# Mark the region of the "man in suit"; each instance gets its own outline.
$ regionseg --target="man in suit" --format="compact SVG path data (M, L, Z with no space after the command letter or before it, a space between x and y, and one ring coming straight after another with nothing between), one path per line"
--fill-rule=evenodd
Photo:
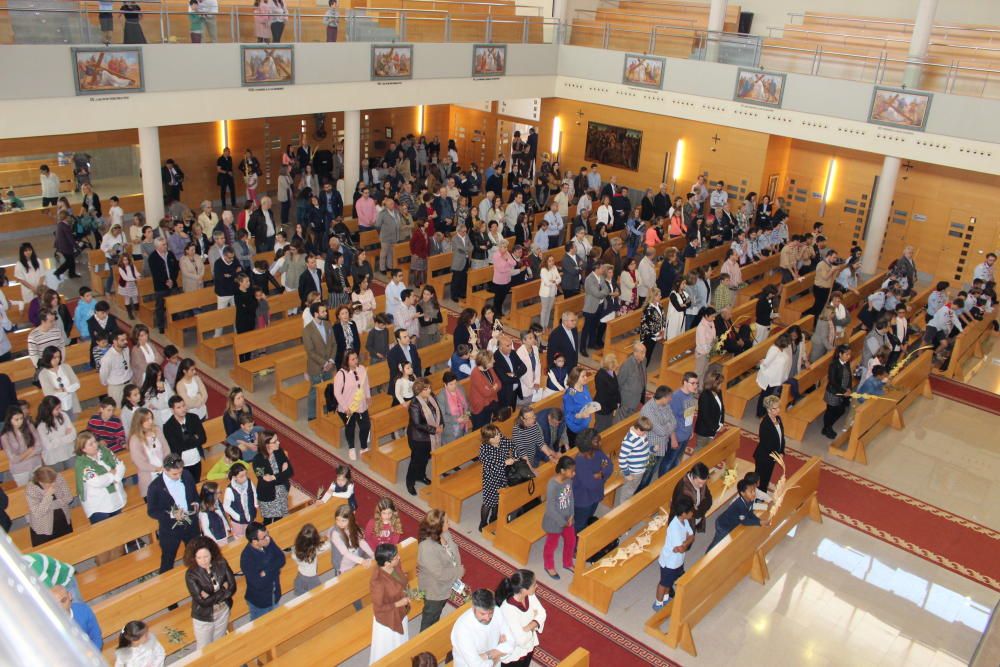
M182 397L174 395L168 402L172 412L171 417L163 424L163 433L171 452L179 456L185 468L191 475L193 479L201 479L201 462L204 457L203 447L207 441L207 436L200 417L187 411L186 403Z
M585 321L580 338L580 354L588 355L588 345L591 344L600 348L603 344L599 339L600 307L604 300L613 293L608 281L608 275L614 268L608 264L601 264L584 280L584 290L585 298L583 312Z
M225 147L222 154L217 160L217 183L220 189L221 201L222 207L225 208L226 204L226 192L229 191L232 208L236 208L235 182L233 174L233 159L229 147Z
M154 292L156 301L154 322L161 335L165 330L165 298L177 291L177 283L180 269L178 260L173 254L168 252L166 239L162 236L155 239L154 244L154 250L146 260L152 277Z
M557 353L562 355L565 360L564 366L569 373L578 363L578 358L580 347L580 335L577 329L577 313L570 311L561 313L561 326L555 328L549 336L547 352L547 363L550 368L554 365L553 359Z
M307 357L307 365L306 372L310 385L310 389L307 401L307 413L310 421L316 418L316 387L319 383L331 379L335 364L336 346L332 328L328 321L328 310L325 304L318 302L310 305L310 312L313 317L313 321L304 327L302 338Z
M89 333L91 342L90 353L90 363L92 367L96 367L94 359L94 349L98 340L106 340L109 335L117 334L121 329L115 316L110 313L110 304L106 301L102 300L96 304L94 314L87 322L87 329Z
M896 270L906 278L908 283L907 287L907 291L914 294L917 281L917 270L915 262L913 246L906 246L902 255L897 262Z
M199 508L198 496L192 476L184 467L180 455L171 452L163 459L163 474L153 479L148 488L146 499L148 516L158 521L157 537L161 550L161 557L159 573L165 573L173 568L180 545L186 544L199 534L197 513Z
M304 303L306 298L310 292L315 291L322 295L322 290L323 278L321 270L317 266L317 254L309 253L306 260L306 269L300 276L297 287L301 302Z
M168 203L175 201L180 201L180 194L183 188L184 173L173 159L167 159L164 165L161 169L161 177L164 187L165 201Z
M622 364L618 372L618 381L621 399L621 403L618 414L618 419L623 419L633 414L639 410L645 397L647 381L646 368L646 347L642 342L636 341L632 347L632 353Z
M410 333L404 329L398 328L393 331L396 343L389 349L387 359L390 376L389 386L394 388L396 380L402 375L400 369L404 363L408 362L412 364L414 376L421 377L422 373L421 361L416 346L411 344Z
M251 214L247 225L248 231L254 236L254 243L257 252L267 252L274 249L275 237L277 227L271 210L272 202L270 197L265 196L260 198L260 207Z
M326 229L330 229L332 222L343 215L343 200L339 192L335 188L332 182L327 181L323 185L323 189L319 196L319 204L323 214L323 218Z
M520 379L527 371L527 367L518 355L514 354L511 339L507 337L501 337L498 345L498 349L494 352L495 370L501 383L501 388L499 394L499 401L503 405L514 409L518 400L526 397L525 392L520 383ZM527 397L531 397L531 388L527 388Z
M616 176L612 175L607 183L604 184L603 187L593 188L599 191L600 197L605 197L614 198L618 193L618 186L616 180Z
M566 251L561 261L561 287L564 298L569 298L578 294L580 290L582 271L578 258L574 255L572 242L566 245Z
M622 187L611 200L611 206L614 214L612 229L616 231L621 230L626 228L626 222L631 211L632 207L629 197L629 189L626 187Z
M467 289L467 281L472 245L467 233L465 225L459 225L452 240L452 259L450 268L452 273L450 290L452 300L458 302L466 297Z
M384 208L376 215L375 226L378 230L380 243L379 270L386 273L393 268L393 245L399 242L401 225L399 213L396 209L396 200L386 197L383 202Z

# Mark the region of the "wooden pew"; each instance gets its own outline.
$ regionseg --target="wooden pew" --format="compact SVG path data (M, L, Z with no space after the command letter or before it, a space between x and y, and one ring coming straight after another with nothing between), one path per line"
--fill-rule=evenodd
M522 565L527 565L532 545L545 536L541 523L545 509L544 502L509 522L508 516L535 499L545 501L548 481L554 476L556 460L541 464L535 471L536 476L533 484L522 484L501 489L499 493L499 507L495 530L494 545ZM618 453L623 439L639 415L636 413L601 432L601 450L612 459L616 473L605 484L605 504L613 507L615 494L623 481L617 461ZM566 455L575 457L579 451L573 447Z
M0 374L6 374L13 383L21 383L31 380L35 377L35 367L28 356L24 356L0 363ZM65 362L75 368L82 366L89 363L90 342L79 342L70 345L65 350Z
M561 317L564 312L573 312L579 315L582 311L585 297L582 292L570 298L561 297L556 299L553 310L553 328L561 325Z
M451 264L452 252L437 255L433 255L428 258L427 279L427 285L433 287L439 300L450 299L450 287L452 273L450 268Z
M730 249L729 245L722 245L714 248L700 251L693 257L685 258L683 273L688 274L696 269L703 267L711 267L715 265L721 265Z
M590 656L589 651L581 647L579 647L558 663L558 667L589 667L590 663Z
M252 664L255 658L274 660L324 628L335 627L341 622L357 614L352 605L353 601L368 598L370 587L371 569L356 567L335 578L330 579L290 604L281 605L273 611L214 642L204 649L195 651L174 664L195 667L213 667L220 665ZM400 544L401 567L410 574L416 571L417 543L413 538L408 538ZM318 557L323 561L329 561L328 554ZM287 563L285 569L295 569L293 563Z
M788 492L770 525L758 527L738 526L707 554L695 562L675 583L675 597L645 623L645 631L673 648L679 647L692 655L697 655L692 632L694 625L703 618L738 584L748 575L758 583L764 584L769 576L765 557L805 516L821 523L818 493L821 459L814 457L788 479ZM662 631L662 624L669 619L669 630Z
M614 353L620 365L629 355L631 347L638 339L638 330L642 320L643 310L638 309L618 317L607 323L604 340L604 346L601 350L592 352L591 358L602 360L606 355Z
M992 328L992 322L996 319L997 311L992 314L987 314L982 321L974 321L955 337L954 344L948 366L946 371L936 371L945 377L951 378L961 382L966 382L979 369L979 363L969 364L977 359L985 359L986 355L982 345L990 339L993 333Z
M452 650L451 635L452 629L459 617L471 608L471 602L466 602L464 605L452 611L429 628L413 637L407 642L376 662L372 663L373 667L411 667L414 656L424 652L430 652L440 664L444 664Z
M229 374L240 386L252 392L256 376L264 372L269 372L278 364L297 353L300 348L294 347L272 352L266 352L260 356L240 362L240 355L268 350L272 346L301 340L302 332L302 320L292 316L265 328L233 335L234 365Z
M103 651L106 658L112 656L117 645L117 630L130 620L145 619L154 631L162 637L167 626L185 631L185 638L179 643L162 642L168 655L180 650L194 641L190 610L186 605L161 613L170 605L185 601L190 595L185 584L186 567L176 567L170 571L133 586L91 605L100 625L111 638L106 640ZM267 527L274 543L286 548L292 545L300 529L307 523L311 523L322 532L332 527L333 515L325 505L315 505L289 515ZM240 556L246 545L246 540L238 540L221 547L222 554L234 572L240 571ZM240 585L233 599L232 618L239 618L249 611L243 593L245 589ZM281 573L282 591L291 591L297 569L292 562L287 562ZM324 572L332 567L329 556L320 556L318 560L319 572Z
M214 369L218 366L218 354L221 350L232 346L235 334L232 330L235 319L235 309L230 307L201 313L195 316L196 344L196 356ZM283 318L285 312L297 308L301 303L297 292L291 291L269 296L268 301L272 318ZM230 330L224 332L219 336L214 335L216 329Z
M933 354L932 350L924 350L912 360L892 379L885 396L892 400L867 400L856 408L854 419L849 431L838 433L838 437L830 445L828 451L831 455L840 457L863 464L867 464L866 446L888 426L900 431L904 426L902 412L919 396L933 398L929 377Z
M782 415L786 438L801 441L810 423L822 415L826 407L823 397L829 367L836 350L832 350L815 362L810 369L805 369L797 376L802 397L793 407L787 407L787 399ZM859 331L851 337L848 344L852 347L852 358L857 358L863 345L865 332ZM788 387L784 386L782 396L783 401ZM806 393L810 388L815 389L810 393Z
M783 285L779 291L779 296L778 311L779 315L787 321L790 316L785 313L800 312L804 312L810 308L812 304L812 299L811 290L814 283L815 276L815 272L810 272L798 280L794 280ZM792 308L792 303L797 300L806 300L809 304L796 308Z
M662 346L660 374L660 383L674 389L680 387L684 373L695 370L694 352L696 332L696 327L682 333L667 341ZM756 305L756 299L745 303L732 309L732 317L734 323L747 318L753 318Z
M204 287L195 291L171 295L164 300L166 315L166 337L181 349L185 346L184 336L186 331L196 327L195 315L190 315L180 319L174 319L177 315L199 309L203 309L216 304L217 300L213 287Z
M492 265L480 268L468 270L466 298L461 306L473 308L477 313L481 312L482 307L487 303L492 301L494 297L491 287L492 283L493 269Z
M660 530L645 551L613 569L604 569L587 566L587 559L611 542L633 529L637 524L644 523L658 511L669 511L669 501L675 487L696 462L702 462L711 469L723 462L728 470L735 468L740 436L739 428L728 428L708 445L622 504L614 508L578 535L576 562L569 591L606 614L609 608L613 594L642 572L650 564L656 560L665 538L666 528ZM714 497L719 497L722 489L721 477L716 473L709 483ZM627 547L627 540L621 547Z

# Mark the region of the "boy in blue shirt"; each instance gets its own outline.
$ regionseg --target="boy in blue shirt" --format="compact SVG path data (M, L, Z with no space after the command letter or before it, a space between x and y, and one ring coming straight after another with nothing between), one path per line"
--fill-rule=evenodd
M88 287L83 286L79 290L79 299L76 305L74 316L74 323L79 333L79 337L81 341L88 341L90 337L88 324L88 320L94 315L96 307L96 303L94 299L92 290Z
M675 449L668 449L666 456L660 467L660 476L678 465L682 458L693 432L693 426L697 405L698 375L693 372L685 372L681 387L672 393L669 405L675 419L676 424L675 437L679 446Z
M253 416L242 412L239 418L239 428L228 436L225 440L228 444L239 448L241 452L241 456L244 461L252 461L257 453L257 434L265 429L261 427L255 426Z
M760 526L762 522L753 511L757 490L756 484L750 480L745 478L737 482L737 496L734 500L720 515L716 521L715 536L705 552L710 550L727 536L737 525Z

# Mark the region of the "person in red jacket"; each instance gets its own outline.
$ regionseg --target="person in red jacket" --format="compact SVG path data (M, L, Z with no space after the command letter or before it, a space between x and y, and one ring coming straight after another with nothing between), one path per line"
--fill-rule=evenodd
M410 284L420 286L424 284L427 270L427 262L429 255L429 238L426 231L427 220L422 219L414 220L414 228L409 242L410 250Z

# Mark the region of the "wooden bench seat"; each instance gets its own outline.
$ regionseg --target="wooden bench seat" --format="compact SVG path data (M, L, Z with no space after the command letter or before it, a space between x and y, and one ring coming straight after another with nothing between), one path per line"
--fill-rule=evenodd
M602 612L607 613L614 592L623 587L657 558L665 536L666 526L655 535L652 542L642 553L611 569L587 566L587 559L614 540L619 538L639 524L644 524L659 511L667 512L673 489L696 462L703 462L710 470L722 463L728 469L735 468L740 436L739 428L728 428L708 445L629 499L601 517L578 536L576 560L570 591ZM720 475L715 472L710 483L714 498L720 499L722 484ZM620 546L627 547L628 541Z
M164 299L166 315L166 327L165 332L168 339L181 349L185 346L185 332L197 327L194 313L182 318L176 318L179 314L205 308L216 304L217 300L213 287L203 287L198 290L172 295Z
M130 620L156 618L151 621L153 630L162 636L165 627L174 627L185 631L185 639L178 643L162 642L169 656L194 641L189 608L184 605L162 614L168 605L184 602L190 597L185 584L186 567L176 567L170 571L133 586L94 604L93 609L100 625L110 638L105 643L104 650L105 656L112 655L117 643L117 630ZM286 548L294 543L295 536L306 523L311 523L321 531L328 530L332 524L333 514L321 504L294 513L267 527L276 544ZM222 554L235 572L240 572L240 556L246 544L245 540L238 540L221 547ZM241 585L234 598L232 618L238 618L248 611ZM292 563L282 569L281 579L283 591L291 591L296 569ZM317 562L321 573L331 567L330 558L321 556ZM152 549L142 549L151 553L158 565L159 555Z
M697 655L692 632L693 626L706 615L738 584L747 576L763 585L770 576L766 565L766 555L806 516L819 524L821 517L818 496L821 463L819 457L813 457L793 475L788 477L787 492L782 503L768 526L738 526L707 554L696 561L675 583L675 597L645 622L646 633L674 648L680 647L692 655ZM663 632L662 625L669 619L669 629Z
M214 369L218 366L218 354L221 350L232 347L235 334L232 330L235 319L235 309L231 307L200 313L195 316L196 344L196 356ZM283 318L286 311L296 308L301 304L296 291L279 293L268 297L269 308L273 318ZM223 330L220 336L215 336L215 330Z
M280 345L301 340L302 332L302 320L291 316L265 328L233 335L234 365L229 374L237 384L252 392L257 374L270 371L279 363L296 353L296 348L287 348L273 352L266 352L260 356L240 362L240 355L269 350L273 346Z
M451 633L454 625L458 619L471 608L471 602L467 602L442 618L429 628L425 629L404 644L371 665L375 667L412 667L413 657L425 652L432 654L439 664L444 664L452 650Z
M243 626L211 644L203 650L197 650L174 663L180 667L214 667L218 665L253 664L255 658L273 660L308 641L327 628L333 628L358 613L352 607L353 600L367 600L370 588L371 569L354 568L335 578L330 579L308 593L280 606L266 615ZM416 571L417 543L413 538L408 538L400 544L401 567L410 574ZM328 555L324 554L319 559L329 561Z

